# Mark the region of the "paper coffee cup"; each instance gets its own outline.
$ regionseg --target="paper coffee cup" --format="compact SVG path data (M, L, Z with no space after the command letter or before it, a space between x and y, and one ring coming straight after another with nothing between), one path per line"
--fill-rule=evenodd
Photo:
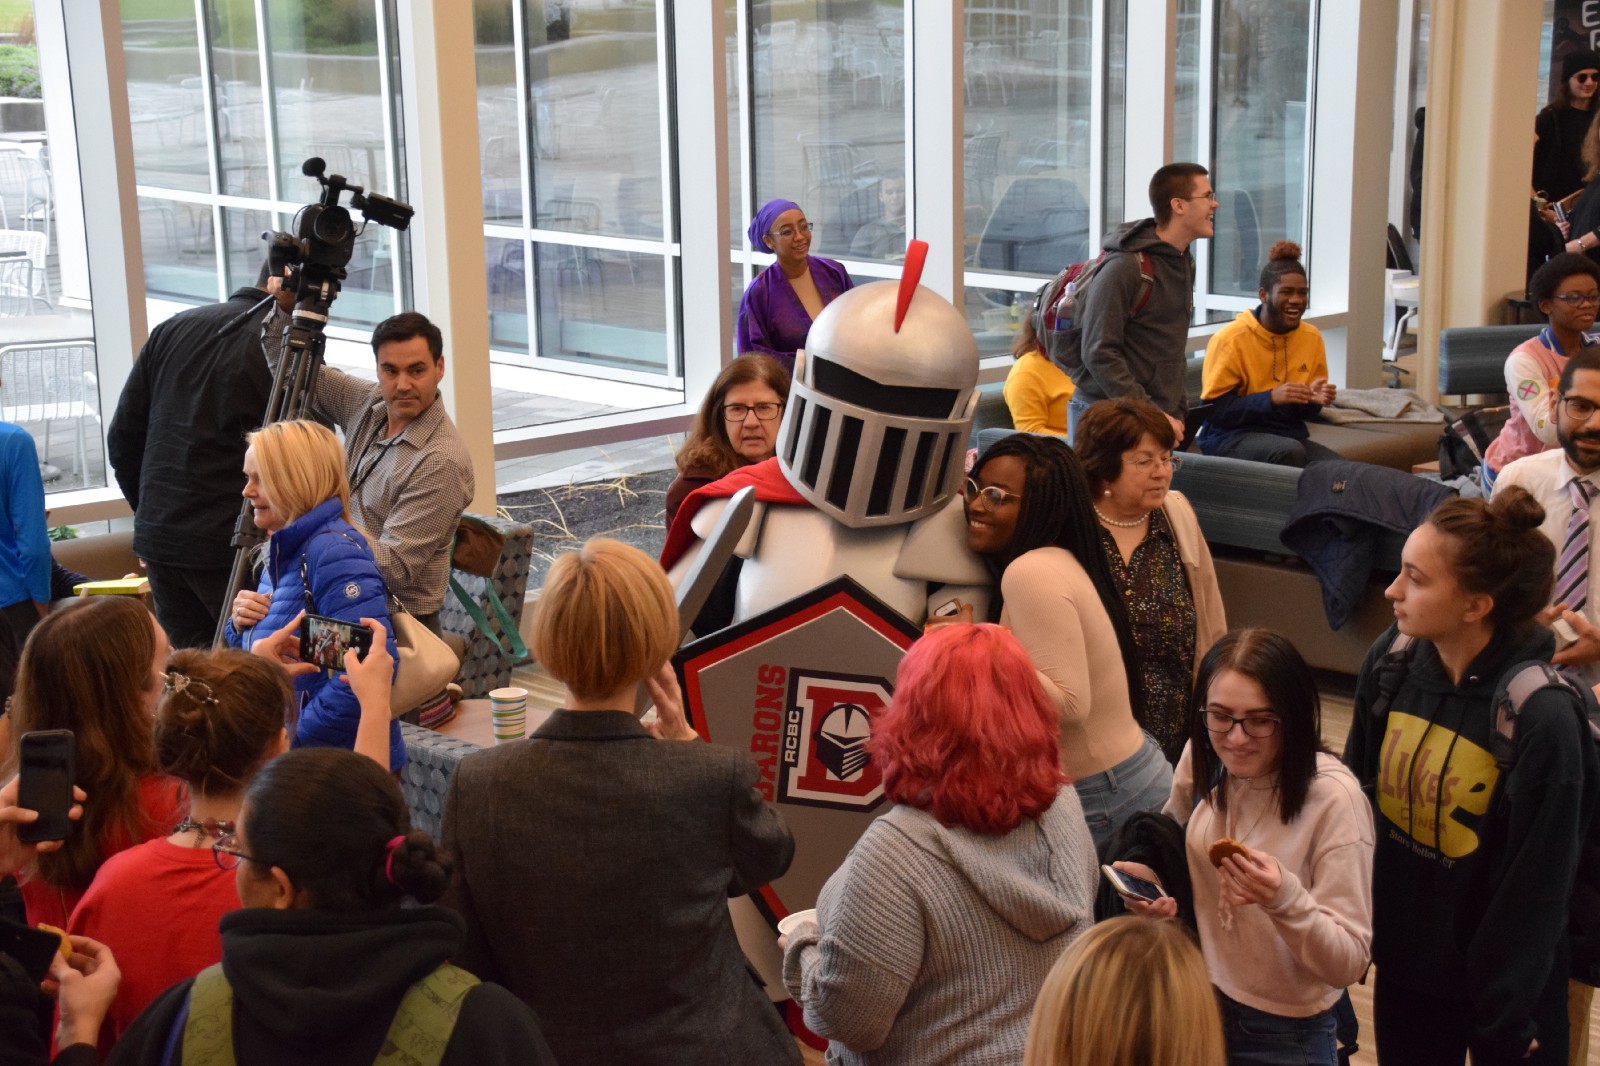
M493 690L489 693L489 699L494 703L502 703L509 704L521 702L525 703L529 694L527 690L519 687L506 687Z
M791 913L777 923L777 928L780 935L788 936L802 923L815 921L817 911L813 908Z

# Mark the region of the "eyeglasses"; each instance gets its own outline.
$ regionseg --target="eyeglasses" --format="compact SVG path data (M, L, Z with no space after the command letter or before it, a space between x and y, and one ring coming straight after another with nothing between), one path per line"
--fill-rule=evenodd
M724 418L727 422L736 423L744 421L748 414L753 412L760 421L770 421L776 419L781 412L783 404L779 402L765 402L752 405L738 404L725 404L720 407Z
M1201 712L1205 726L1210 732L1221 735L1229 734L1236 725L1241 727L1247 736L1255 738L1266 738L1274 735L1280 723L1279 718L1260 716L1236 718L1220 711L1208 710Z
M787 225L776 231L770 231L770 235L785 240L793 239L798 234L809 234L813 232L814 225L808 222L803 222L791 227Z
M1187 201L1198 200L1202 199L1207 200L1214 204L1220 203L1217 190L1213 190L1206 193L1183 197L1173 197L1176 199Z
M214 859L218 867L224 870L231 870L236 868L242 860L259 861L240 850L234 845L236 834L229 834L215 841L211 848Z
M980 488L973 479L968 478L964 480L963 495L967 502L972 503L976 502L977 498L982 497L989 507L994 508L1004 505L1008 500L1015 500L1020 501L1021 495L1007 492L997 486L988 486Z
M1149 472L1154 467L1158 466L1163 469L1177 470L1182 464L1182 459L1170 453L1164 456L1156 457L1145 455L1139 455L1133 458L1124 460L1125 465L1129 466L1142 473Z
M1600 81L1600 74L1585 72L1579 72L1572 77L1580 83L1587 83Z
M1560 402L1565 409L1569 416L1580 421L1586 421L1593 416L1596 410L1600 410L1600 405L1583 397L1572 396L1562 398Z
M1568 293L1553 295L1552 299L1566 304L1569 308L1600 305L1600 292L1592 293Z

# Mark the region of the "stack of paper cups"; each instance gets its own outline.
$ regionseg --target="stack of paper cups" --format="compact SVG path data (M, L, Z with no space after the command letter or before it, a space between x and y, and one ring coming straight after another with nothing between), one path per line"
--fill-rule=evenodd
M528 691L519 687L508 687L493 690L489 693L496 744L505 743L525 737Z

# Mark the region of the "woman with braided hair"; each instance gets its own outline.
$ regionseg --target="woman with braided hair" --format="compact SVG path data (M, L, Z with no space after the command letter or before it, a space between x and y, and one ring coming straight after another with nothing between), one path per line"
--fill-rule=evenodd
M1158 744L1143 730L1144 702L1138 653L1127 609L1102 548L1085 471L1075 452L1059 439L1017 433L994 444L980 456L965 487L969 547L987 560L999 590L999 623L1012 631L1027 651L1061 719L1061 766L1074 783L1096 846L1137 810L1160 810L1169 793L1173 773Z
M235 832L211 843L216 862L234 872L240 908L221 920L222 962L167 990L137 1019L111 1054L110 1063L181 1064L187 1059L252 1066L293 1062L307 1066L405 1060L442 1066L546 1066L553 1061L532 1012L506 990L478 979L445 961L460 954L463 925L456 913L433 905L450 881L451 864L426 833L411 828L405 800L394 777L371 759L341 748L300 748L275 758L257 773L244 795Z

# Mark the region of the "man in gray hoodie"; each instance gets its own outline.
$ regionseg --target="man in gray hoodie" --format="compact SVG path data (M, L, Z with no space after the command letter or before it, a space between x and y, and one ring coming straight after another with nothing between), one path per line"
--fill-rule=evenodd
M1171 163L1157 170L1148 189L1155 217L1120 224L1104 238L1105 261L1085 292L1078 313L1082 329L1081 366L1067 368L1077 390L1068 405L1069 440L1083 411L1095 401L1126 396L1149 400L1168 414L1181 441L1187 404L1185 385L1185 345L1193 308L1194 262L1188 250L1194 240L1213 237L1217 201L1205 167L1194 163Z

